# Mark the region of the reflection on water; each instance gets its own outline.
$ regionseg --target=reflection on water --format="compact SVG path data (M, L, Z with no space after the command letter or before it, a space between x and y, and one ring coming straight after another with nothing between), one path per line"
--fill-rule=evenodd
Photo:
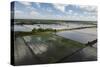
M56 62L60 60L65 57L69 56L76 52L77 50L84 49L79 52L69 58L67 58L63 61L73 61L77 60L76 61L78 60L76 59L73 58L78 58L79 61L86 60L92 60L96 59L96 49L89 47L85 48L85 49L82 48L87 47L81 43L86 42L89 40L96 38L96 36L95 32L90 33L89 31L87 32L82 32L84 31L86 30L84 28L83 31L81 30L79 30L59 32L55 34L49 33L45 33L37 34L33 35L21 36L16 37L14 41L15 41L14 47L15 55L14 53L15 57L15 60L16 64L20 65L21 64L32 64L47 63L51 63ZM77 40L75 41L72 40ZM78 57L81 56L80 58ZM94 55L95 53L95 57ZM91 34L93 35L90 35ZM77 42L78 41L80 42ZM91 59L92 58L94 59Z
M64 31L56 33L58 36L62 36L62 37L66 38L80 42L85 44L89 42L88 41L90 42L96 39L97 39L97 33L96 28L89 28L85 29L82 29L70 31Z
M23 52L25 53L26 51L27 53L26 47L29 47L27 48L30 52L30 53L34 55L35 56L35 60L33 61L37 61L34 63L49 63L56 62L62 58L71 54L79 49L83 48L84 46L81 45L81 43L77 42L67 39L65 39L56 35L50 33L48 34L43 33L45 34L32 35L24 36L20 37L22 36L16 38L15 43L16 46L18 46L14 48L20 48L20 45L23 45L24 47L20 49L23 50L22 52L19 51L21 50L16 50L15 49L16 53L20 53L19 52L21 53L19 54L17 54L17 58L17 59L21 60L19 59L21 55L23 55ZM24 54L26 56L22 58L28 57L27 58L31 56L27 54ZM32 61L34 60L29 60ZM27 60L26 62L28 62ZM21 63L23 63L22 61ZM22 40L19 40L20 39ZM24 43L21 43L22 42Z
M40 43L42 41L41 37L36 37L36 39L32 40L32 36L25 36L24 39L27 44L28 46L29 44L29 47L33 50L35 54L42 54L42 53L47 51L48 46L46 44ZM38 41L38 42L37 43L37 41Z
M14 31L19 31L30 32L34 29L40 29L38 28L45 29L58 29L56 30L63 29L70 29L75 28L86 27L90 27L95 26L97 25L86 24L72 23L60 23L62 24L58 23L60 24L41 24L27 25L14 25Z

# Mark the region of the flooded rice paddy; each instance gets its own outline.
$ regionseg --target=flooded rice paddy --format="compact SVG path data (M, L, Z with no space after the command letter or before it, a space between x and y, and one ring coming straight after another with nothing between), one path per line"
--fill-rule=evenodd
M51 33L52 34L47 34L33 35L29 36L17 37L15 40L15 59L18 59L16 60L16 64L18 64L25 63L26 65L26 59L27 61L28 63L28 60L27 59L30 59L29 61L30 61L34 63L34 64L37 63L51 63L56 62L63 58L63 57L67 56L80 49L80 48L84 48L86 46L84 46L80 43L72 40L66 39L62 37L57 36ZM33 55L36 57L31 59L30 54L31 56ZM20 47L21 46L23 47Z
M28 35L20 36L15 37L14 42L14 48L15 64L18 65L27 64L25 65L30 64L40 64L49 63L64 62L68 62L81 61L92 60L96 60L97 58L96 48L97 44L93 45L93 47L85 46L85 44L94 40L97 39L97 29L95 28L88 28L84 29L80 29L74 30L62 31L54 33L50 32L52 33L45 33L45 32L32 35ZM75 24L71 26L70 24L70 26L66 25L68 26L60 25L61 26L57 25L56 26L54 25L41 25L41 27L38 23L38 25L15 25L14 27L14 31L19 32L19 31L24 32L28 32L32 31L32 29L36 28L40 28L44 29L46 28L59 29L72 28L76 28L81 26L82 27L81 25L77 26L77 24L75 27ZM88 26L92 26L93 25L86 25ZM85 28L86 26L85 24L85 26L83 25Z
M97 39L97 32L96 28L85 28L87 29L82 29L70 31L64 31L56 33L58 36L62 36L62 37L66 38L80 42L85 44L94 40Z

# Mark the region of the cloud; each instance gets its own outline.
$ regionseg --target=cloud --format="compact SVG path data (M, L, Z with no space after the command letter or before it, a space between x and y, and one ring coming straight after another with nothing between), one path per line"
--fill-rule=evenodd
M18 2L26 6L31 6L31 3L29 2L21 1L23 2Z
M35 18L36 19L40 17L41 17L39 13L33 10L27 13L25 13L21 12L23 11L17 10L13 13L15 13L14 16L14 18L18 18L19 19L20 18L21 19L25 18L23 19L31 19Z
M59 20L57 19L66 20L96 20L97 16L97 7L93 6L77 6L73 5L69 6L64 4L53 4L52 3L53 7L51 5L44 8L40 8L44 5L40 5L40 3L36 3L34 4L36 5L32 5L35 3L26 2L19 2L23 8L24 5L26 7L23 9L15 9L15 16L18 18L25 18L34 19L32 18L36 19L40 19L38 18L43 19L55 19ZM20 8L22 7L17 7ZM65 10L66 9L68 10Z
M32 18L36 19L40 19L39 18L41 19L43 17L45 16L43 15L41 15L38 11L34 10L33 10L29 12L28 18L34 19Z
M80 8L86 11L91 12L97 12L97 7L95 6L79 6Z
M22 14L23 12L19 10L15 10L14 13L17 14Z
M97 12L95 11L84 11L83 15L89 16L93 16L97 17Z
M74 11L72 10L68 10L69 13L72 13Z
M31 16L35 16L40 14L39 13L35 11L31 11L30 14Z
M73 16L78 16L79 14L78 13L74 13Z
M59 10L63 12L65 12L65 5L63 4L53 4L54 7Z
M32 3L31 2L27 2L23 1L18 3L22 4L27 8L33 10L31 9L35 9L32 7Z
M14 13L14 18L22 18L23 14L23 12L19 10L15 10Z
M37 9L31 6L30 6L25 7L29 10L35 10Z
M64 12L69 15L70 13L70 15L74 13L74 11L72 10L67 10L69 11Z
M34 3L40 8L41 7L40 4L41 3L36 2L38 3Z

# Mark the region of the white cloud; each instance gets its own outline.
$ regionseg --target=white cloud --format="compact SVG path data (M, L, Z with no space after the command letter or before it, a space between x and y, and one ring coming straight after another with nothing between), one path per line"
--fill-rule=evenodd
M73 16L79 16L79 14L77 13L73 13Z
M19 10L15 10L14 13L14 18L22 18L23 14L23 12Z
M90 12L97 12L97 7L95 6L78 6L82 9Z
M86 15L90 14L90 13L85 11L84 14Z
M36 2L38 3L34 3L40 8L40 3Z
M36 10L36 9L30 6L27 6L28 9L32 10Z
M35 16L40 14L39 13L35 11L31 11L30 14L31 16Z
M29 2L21 1L23 2L18 2L26 6L31 6L31 3Z
M70 10L66 11L66 14L72 14L73 12L73 10Z
M69 13L72 13L73 11L74 10L69 10Z
M19 10L15 10L14 13L17 14L22 14L23 12Z
M37 9L33 7L32 8L32 3L28 2L19 2L24 5L25 5L25 8L26 6L28 10L31 9L28 13L27 15L27 11L25 15L22 11L16 10L15 11L15 17L20 18L27 18L32 19L32 18L36 19L34 18L38 19L36 18L41 19L54 19L61 20L59 19L64 20L96 20L97 16L97 8L93 6L94 7L90 6L78 6L75 8L79 8L83 10L85 12L81 14L80 14L76 12L74 12L74 9L70 9L67 11L65 11L65 7L69 5L59 4L53 4L54 8L59 10L63 12L64 13L66 14L64 15L56 14L58 15L51 13L54 11L52 9L48 7L48 8L43 11L47 12L44 14L39 13L38 10L39 9ZM39 8L41 7L40 4L41 3L36 3Z
M32 18L36 19L40 17L41 17L39 13L35 11L31 11L28 13L24 13L21 11L17 11L19 10L15 11L15 12L14 18L18 18L23 19L23 18L26 19L34 19Z
M84 11L83 15L85 16L81 17L86 20L97 20L97 7L95 6L80 6L78 7Z
M53 4L56 9L58 9L63 12L65 11L65 5L63 4Z
M97 13L95 12L90 12L86 11L82 14L90 16L94 16L97 17Z
M49 8L44 9L48 12L50 12L48 14L53 12L53 10Z

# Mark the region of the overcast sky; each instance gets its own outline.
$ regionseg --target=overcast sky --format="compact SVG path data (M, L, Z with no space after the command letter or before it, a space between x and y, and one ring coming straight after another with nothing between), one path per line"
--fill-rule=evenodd
M14 18L21 19L46 19L61 20L75 20L90 21L96 21L97 19L97 7L95 6L88 6L84 5L86 6L81 5L77 5L63 4L49 3L42 3L28 2L23 2L25 1L18 2L16 1L14 5L15 5L14 11L15 9L14 16L15 14Z

